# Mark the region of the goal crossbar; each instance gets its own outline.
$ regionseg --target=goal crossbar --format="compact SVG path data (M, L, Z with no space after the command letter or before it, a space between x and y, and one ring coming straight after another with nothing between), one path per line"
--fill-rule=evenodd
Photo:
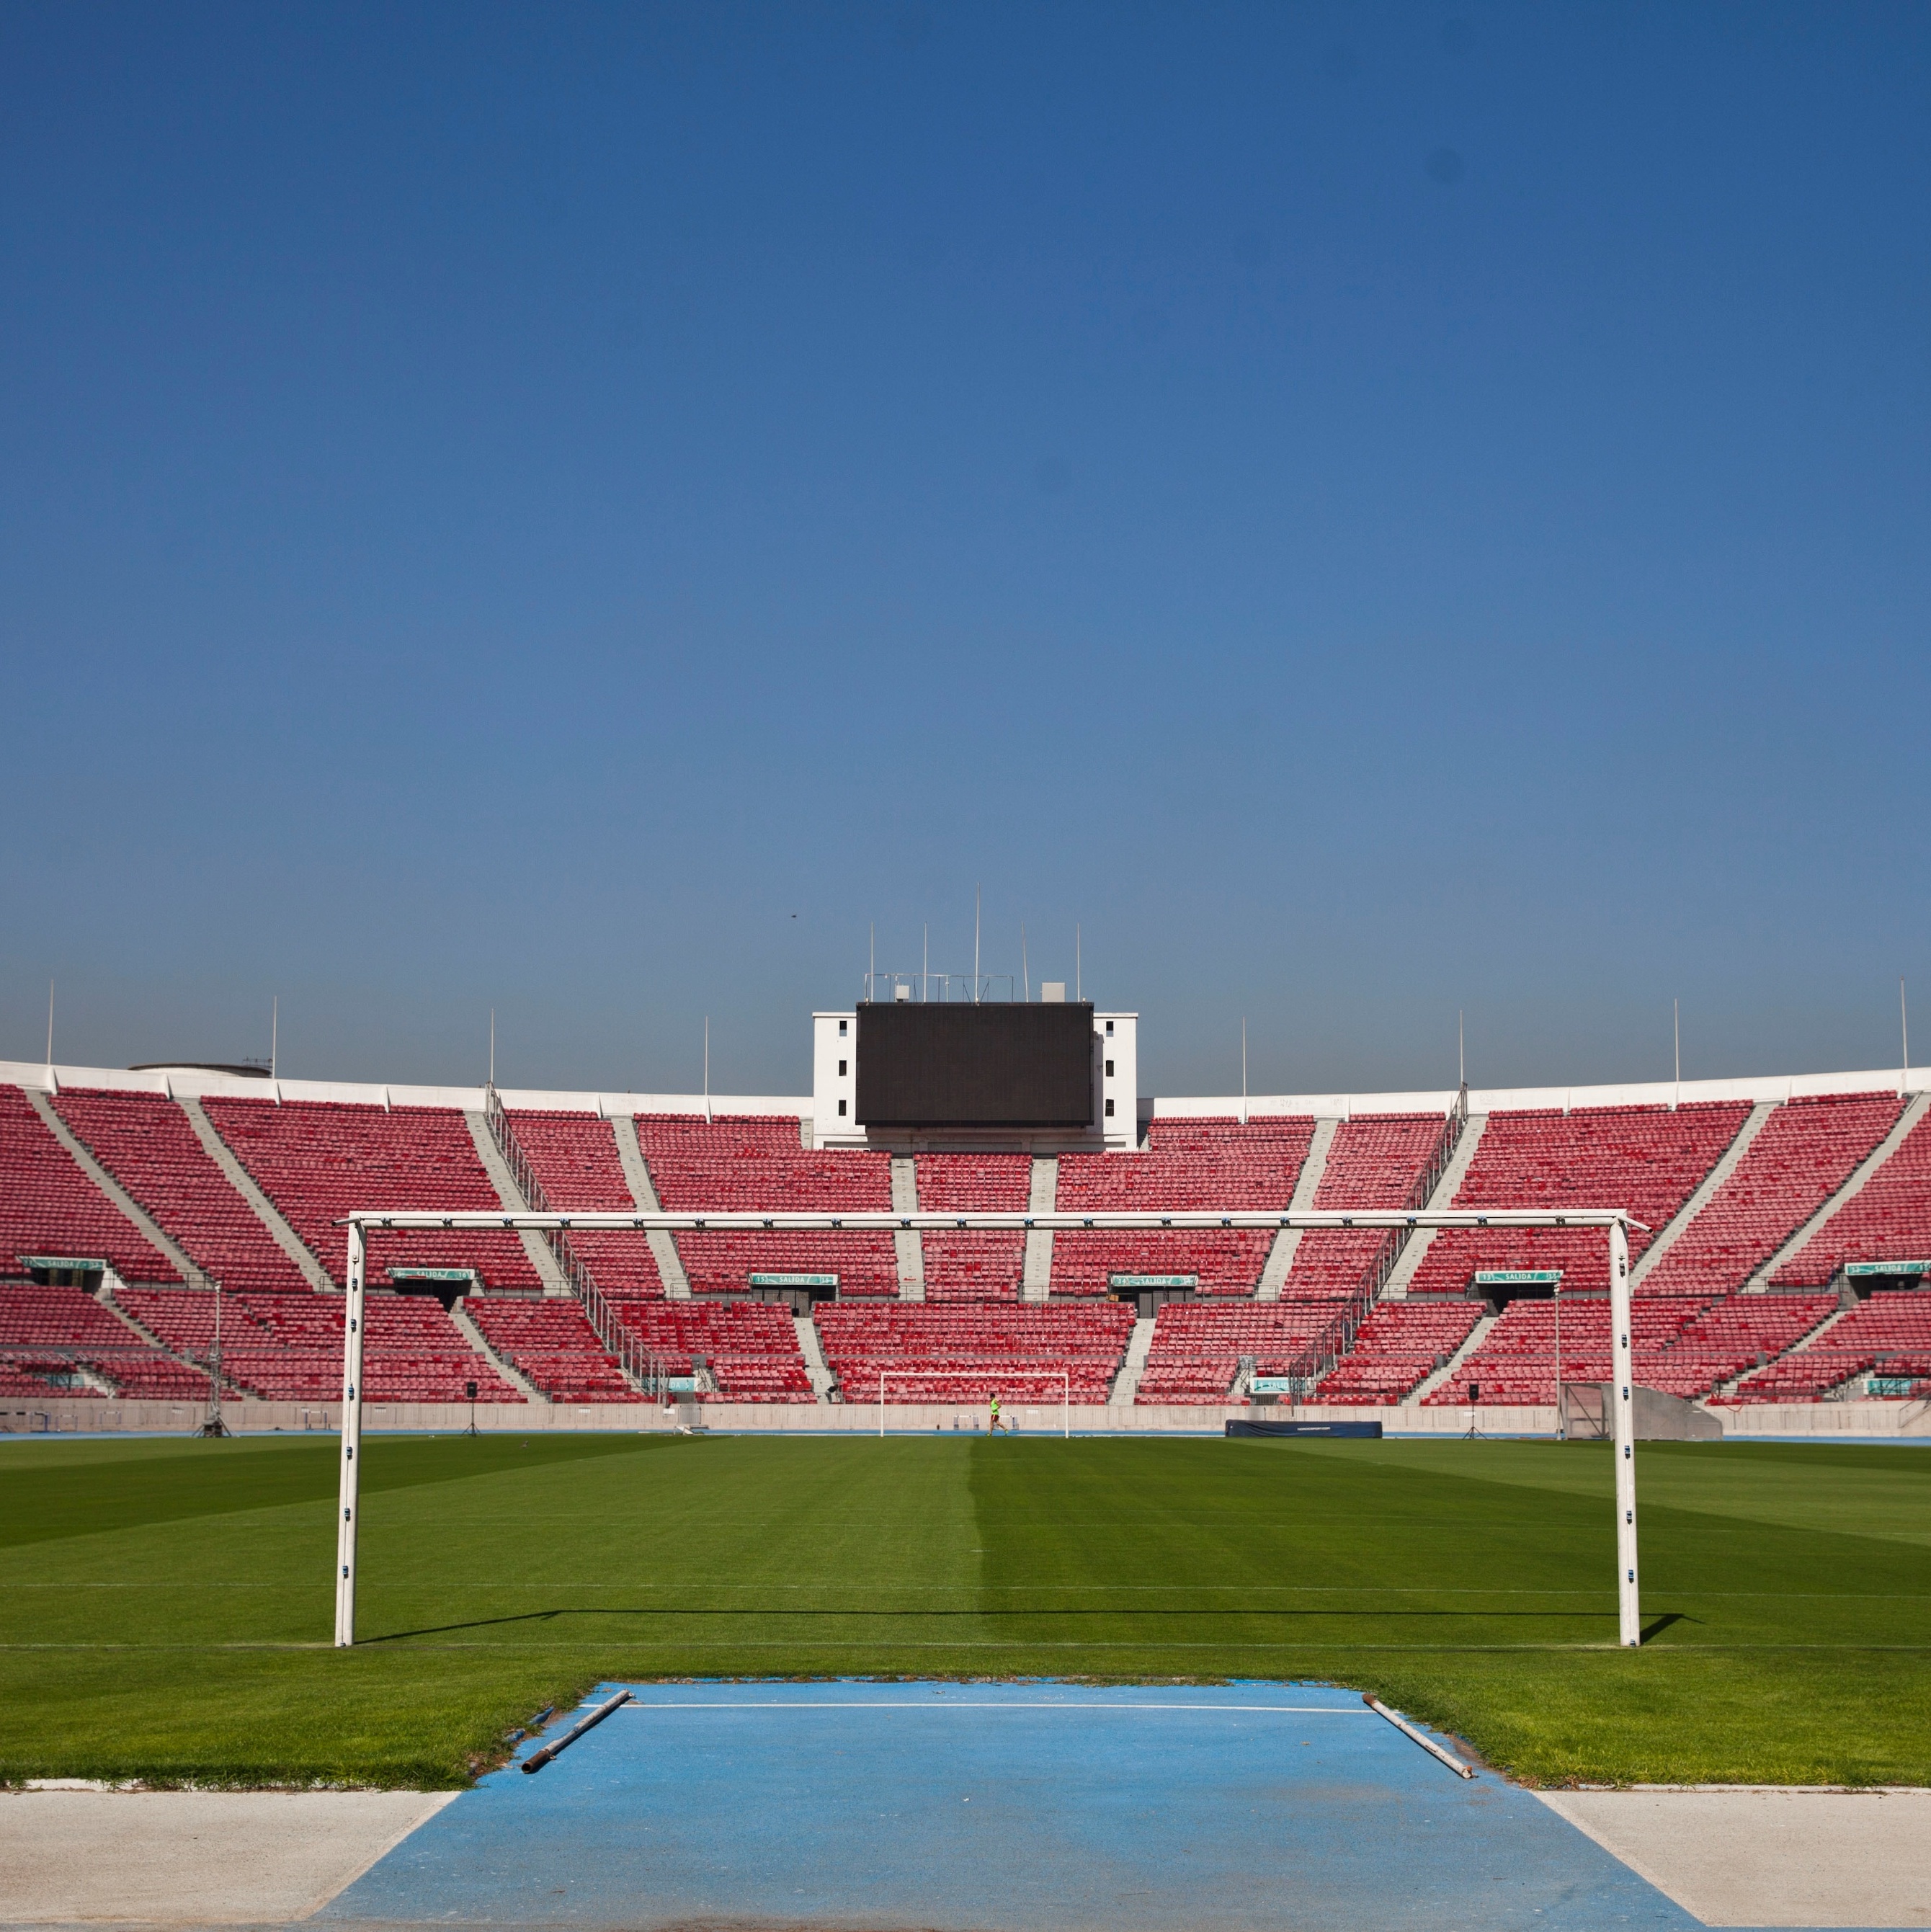
M355 1631L367 1239L372 1233L453 1231L763 1232L1012 1232L1280 1230L1604 1229L1608 1235L1607 1286L1610 1298L1618 1644L1634 1648L1641 1643L1633 1446L1633 1378L1628 1230L1648 1227L1623 1209L1543 1210L1229 1210L947 1213L867 1211L493 1213L475 1210L361 1210L340 1218L348 1236L334 1644L352 1646Z
M1649 1228L1621 1210L1094 1210L846 1211L743 1210L537 1213L399 1211L358 1213L340 1218L334 1225L376 1231L792 1232L1043 1231L1369 1230L1471 1228Z

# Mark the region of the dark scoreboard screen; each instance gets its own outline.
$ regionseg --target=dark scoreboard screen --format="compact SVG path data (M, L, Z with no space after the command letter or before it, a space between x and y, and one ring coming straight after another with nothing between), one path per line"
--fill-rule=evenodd
M1090 1126L1094 1120L1092 1003L907 1002L863 1002L857 1008L856 1120L866 1126L1061 1129Z

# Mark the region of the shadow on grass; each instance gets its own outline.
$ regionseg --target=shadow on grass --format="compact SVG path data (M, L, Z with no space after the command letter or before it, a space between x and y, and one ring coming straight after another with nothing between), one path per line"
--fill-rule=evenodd
M370 1646L567 1618L643 1619L649 1621L754 1619L766 1624L823 1621L921 1624L1102 1622L1110 1625L1181 1623L1197 1627L1204 1620L1200 1612L1176 1609L1123 1611L1115 1610L1068 1610L962 1609L916 1610L745 1607L560 1606L539 1610L385 1633L360 1640ZM1458 1622L1477 1625L1519 1622L1614 1623L1615 1610L1507 1610L1472 1612L1463 1609L1348 1610L1330 1606L1305 1610L1261 1607L1241 1611L1216 1610L1212 1620L1347 1620L1357 1628L1367 1622ZM1698 1621L1669 1612L1654 1620L1643 1632L1644 1642L1678 1621Z
M1646 1645L1663 1632L1679 1622L1700 1623L1702 1620L1689 1616L1685 1613L1671 1612L1663 1614L1654 1618L1641 1629L1639 1643Z

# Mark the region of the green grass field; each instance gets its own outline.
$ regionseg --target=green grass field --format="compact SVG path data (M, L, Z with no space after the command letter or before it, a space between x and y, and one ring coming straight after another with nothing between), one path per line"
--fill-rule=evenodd
M504 1732L602 1678L779 1675L1321 1678L1366 1688L1468 1740L1492 1762L1531 1781L1931 1782L1931 1452L1911 1448L1677 1444L1639 1450L1645 1648L1616 1649L1609 1454L1598 1444L1174 1441L514 1436L369 1438L366 1456L359 1646L331 1648L335 1447L333 1438L0 1442L0 1644L4 1671L0 1775L451 1786L502 1756Z

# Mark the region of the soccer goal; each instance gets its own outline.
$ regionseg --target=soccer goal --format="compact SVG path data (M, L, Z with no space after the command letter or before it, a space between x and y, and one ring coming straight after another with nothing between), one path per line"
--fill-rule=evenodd
M1621 1209L1565 1210L1411 1210L994 1212L556 1213L364 1211L347 1216L347 1275L334 1642L340 1648L355 1643L367 1240L370 1232L472 1231L728 1232L1063 1232L1377 1230L1605 1228L1608 1234L1619 1645L1640 1645L1628 1229L1648 1227Z

